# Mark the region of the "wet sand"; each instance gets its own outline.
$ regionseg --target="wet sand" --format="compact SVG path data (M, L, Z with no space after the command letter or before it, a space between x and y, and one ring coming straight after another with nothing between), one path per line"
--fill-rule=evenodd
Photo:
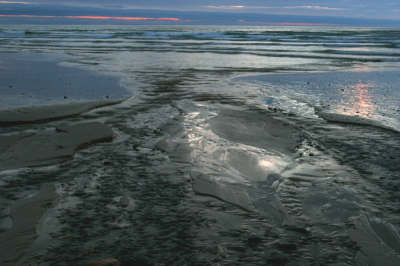
M82 265L108 258L115 258L123 265L292 265L319 263L329 265L377 265L383 261L389 265L398 265L398 234L393 225L398 217L395 198L398 192L387 187L397 184L396 173L380 172L383 179L375 179L366 166L364 170L356 168L360 160L366 164L372 159L355 157L350 151L359 148L355 153L358 157L370 154L367 135L379 135L383 140L389 136L396 142L399 138L395 132L376 127L344 123L332 123L319 118L306 118L286 115L278 111L238 105L234 100L215 95L212 102L197 102L191 99L165 101L168 97L160 92L147 99L133 98L104 107L106 102L80 103L70 109L67 105L24 109L27 114L16 116L22 112L4 111L0 118L8 120L0 126L3 131L0 137L0 162L2 209L0 260L11 265L31 264L50 265ZM25 221L23 208L28 208L35 212ZM164 93L180 91L173 83ZM15 115L15 121L8 117L7 113ZM102 108L89 110L97 104Z
M7 126L21 124L25 124L40 123L76 116L89 110L97 108L120 103L124 101L124 99L120 100L108 100L89 102L72 103L66 104L55 105L39 106L16 108L12 109L0 110L0 126Z
M50 184L45 184L41 189L39 193L35 196L17 201L13 206L11 210L11 216L13 220L13 227L8 231L0 235L0 258L3 265L21 265L27 260L27 252L38 234L37 229L37 223L46 211L47 209L59 196L56 192L55 186Z
M6 135L0 136L0 171L30 167L46 166L61 163L72 158L77 150L94 143L98 142L111 141L117 135L107 126L98 122L71 124L63 124L52 130ZM22 265L26 261L31 244L39 233L37 229L39 221L46 212L47 208L59 197L54 184L43 184L41 190L37 195L19 200L13 205L10 214L13 222L10 230L0 234L0 260L3 265ZM117 101L104 101L80 103L74 103L55 106L41 106L0 111L0 126L7 126L21 124L42 123L63 118L75 116L92 109L120 103L124 100Z

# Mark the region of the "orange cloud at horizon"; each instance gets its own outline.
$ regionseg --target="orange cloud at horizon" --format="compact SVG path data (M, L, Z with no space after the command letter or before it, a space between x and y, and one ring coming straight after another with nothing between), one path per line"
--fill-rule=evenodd
M177 21L181 19L176 18L157 18L157 20L170 20Z
M108 19L127 20L167 20L178 21L181 19L175 18L155 18L135 17L117 17L97 16L48 16L28 15L0 15L0 17L21 17L40 18L70 18L75 19L73 18L84 19L104 19L102 20Z
M177 21L181 19L176 18L154 18L136 17L115 17L97 16L64 16L67 18L74 18L93 19L108 19L127 20L170 20Z
M23 2L9 1L0 1L1 4L30 4L27 2Z
M333 8L329 7L317 6L297 6L293 7L285 7L288 8L303 8L314 9L329 10L348 10L350 9L340 8Z
M57 16L45 16L29 15L0 15L0 17L31 17L29 18L33 17L46 18L53 18Z
M72 18L89 19L104 19L102 20L109 19L126 20L153 20L157 18L153 18L135 17L115 17L97 16L64 16L64 17L68 18Z

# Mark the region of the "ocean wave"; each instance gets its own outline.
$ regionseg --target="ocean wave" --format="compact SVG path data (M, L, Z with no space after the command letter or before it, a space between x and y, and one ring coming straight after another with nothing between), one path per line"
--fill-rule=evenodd
M216 40L252 41L257 42L264 41L277 42L283 45L290 45L295 46L297 42L301 45L311 45L320 44L328 46L334 46L353 47L366 44L378 46L381 45L390 45L394 48L400 41L393 32L381 34L380 35L373 32L346 32L335 31L328 34L327 32L287 31L254 31L250 30L244 31L219 31L203 32L187 31L183 29L174 31L154 30L145 30L141 28L131 30L123 29L116 30L110 29L103 30L95 29L68 29L58 28L50 29L30 29L19 32L14 32L0 31L0 36L5 37L13 37L17 35L33 37L38 36L42 38L47 36L51 37L70 38L88 38L101 39L118 38L129 39L144 38L178 40Z
M369 51L345 51L329 49L328 50L318 51L318 53L337 54L354 55L373 56L385 56L392 57L390 56L396 57L400 57L400 53L385 52Z
M256 65L255 69L265 69L266 58L270 57L274 65L278 57L285 58L284 64L292 63L299 67L299 60L304 59L304 63L301 69L315 69L315 65L328 65L327 59L338 67L342 66L346 67L361 63L380 62L400 62L398 30L379 30L373 29L359 30L337 29L320 30L316 28L309 30L302 29L266 30L262 28L243 28L235 29L231 27L151 27L69 26L52 26L38 27L16 26L12 28L0 28L0 35L4 49L9 49L17 51L26 50L49 49L49 51L57 51L64 49L71 51L83 50L91 53L116 52L137 52L146 51L158 53L169 51L179 53L220 54L215 61L209 63L212 67L219 68L224 55L243 55L242 60L250 60ZM351 51L351 48L359 48L369 48L372 51Z
M0 37L3 38L7 38L24 37L26 35L24 31L2 31L4 32L0 32Z
M384 48L389 47L385 44L381 43L377 44L363 43L325 43L320 46L327 47L338 47L351 48L355 47L360 48L358 47L376 48Z
M49 35L53 33L50 31L44 31L40 30L40 31L27 30L23 32L27 35Z

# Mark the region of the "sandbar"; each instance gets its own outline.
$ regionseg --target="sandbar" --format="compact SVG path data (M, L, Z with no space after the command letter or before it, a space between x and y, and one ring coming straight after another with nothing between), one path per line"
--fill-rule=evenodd
M95 142L111 141L114 137L114 133L111 128L99 122L91 122L72 125L63 125L58 127L54 130L47 130L36 133L23 133L6 136L0 136L0 171L25 167L40 166L44 166L56 164L72 158L78 149Z
M250 112L244 112L236 110L224 109L214 118L209 121L213 132L221 137L231 141L265 149L270 151L273 150L287 154L291 154L297 150L302 132L292 125L274 117L270 114L262 114Z
M106 100L87 102L81 102L65 104L55 105L38 106L17 108L12 109L0 110L0 126L7 126L19 124L24 124L41 123L64 118L76 116L87 111L97 108L112 105L118 104L122 102L127 99L121 99L119 100Z

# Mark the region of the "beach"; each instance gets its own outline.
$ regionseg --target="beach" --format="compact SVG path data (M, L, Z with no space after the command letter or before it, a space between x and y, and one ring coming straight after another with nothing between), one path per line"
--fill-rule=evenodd
M0 45L1 84L0 137L0 259L4 265L84 265L112 257L124 265L399 265L399 239L400 145L398 42L393 29L372 29L244 28L237 32L228 27L153 27L97 27L66 28L42 26L27 30L21 27L0 31L4 41ZM52 89L45 87L47 78Z

